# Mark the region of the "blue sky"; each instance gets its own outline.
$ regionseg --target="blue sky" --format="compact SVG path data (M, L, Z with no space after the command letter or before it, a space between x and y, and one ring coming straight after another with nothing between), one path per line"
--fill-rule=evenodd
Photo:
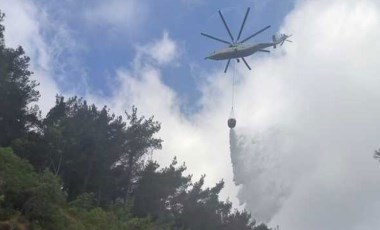
M248 209L258 221L263 221L272 226L280 225L281 229L302 229L317 230L324 229L371 230L380 227L379 211L380 171L378 162L373 159L373 150L380 148L379 65L380 41L380 0L260 0L255 1L199 0L122 0L100 1L52 0L48 1L30 0L0 0L0 8L7 14L5 37L7 45L13 47L22 45L31 59L31 69L34 73L33 78L40 82L41 97L38 104L45 115L54 104L54 98L57 93L67 96L78 95L99 106L107 105L118 115L136 105L141 115L153 116L163 125L159 135L164 141L162 150L154 152L153 158L163 165L168 165L175 155L179 162L184 162L195 180L206 173L206 186L212 186L223 178L226 184L221 194L222 199L230 198L235 207ZM231 107L231 78L233 65L227 74L222 73L225 63L203 60L209 53L224 45L199 35L202 31L226 39L228 35L217 13L221 9L231 30L236 34L247 7L252 8L242 37L269 25L273 27L251 40L257 42L270 40L272 35L278 32L293 34L293 41L266 54L259 54L246 58L253 68L251 72L241 64L236 65L235 105L234 109L237 122L234 135L226 125ZM236 140L236 149L230 148L230 140Z
M285 16L293 8L294 0L278 1L273 0L263 1L184 1L163 0L161 1L138 1L137 5L143 7L142 11L130 16L122 16L120 21L109 22L102 16L95 17L89 22L86 18L86 12L94 11L98 7L102 8L102 1L54 1L45 2L35 1L39 6L45 10L50 20L56 22L59 28L50 27L51 31L45 30L47 43L57 38L57 31L63 27L75 46L69 46L62 50L57 61L67 63L64 68L55 69L56 75L67 76L60 81L61 90L66 91L78 86L78 79L84 78L86 83L86 90L100 93L106 96L110 96L110 89L107 84L117 68L128 68L136 55L136 45L141 45L159 39L165 31L169 34L170 38L182 44L181 55L171 63L162 68L163 81L187 101L187 107L195 107L195 101L201 96L196 83L199 79L191 76L191 66L195 65L201 68L224 68L224 62L205 61L203 58L210 52L224 45L200 36L200 32L206 32L226 39L228 35L217 13L221 9L232 31L236 34L238 30L247 7L252 7L243 36L247 36L267 25L273 25L270 29L256 38L257 41L263 41L270 40L272 34L276 33ZM132 14L126 10L125 14Z

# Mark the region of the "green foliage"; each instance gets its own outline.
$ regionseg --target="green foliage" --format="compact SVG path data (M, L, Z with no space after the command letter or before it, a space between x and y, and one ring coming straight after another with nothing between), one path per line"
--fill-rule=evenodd
M137 218L132 216L126 206L112 207L107 211L95 205L93 194L82 194L75 200L69 203L68 208L65 201L65 197L60 188L59 179L49 171L45 171L39 174L34 171L30 164L12 153L11 149L0 148L0 181L2 181L0 189L0 194L4 198L2 203L0 225L15 227L23 224L23 222L35 229L104 229L137 229L165 229L148 218Z
M135 190L133 195L134 199L133 214L139 217L144 217L151 216L155 219L161 220L172 221L172 214L169 210L174 198L177 194L185 191L190 184L191 178L190 176L184 177L183 173L186 169L185 165L176 168L177 162L175 158L170 166L158 171L159 165L155 162L149 161L145 169L141 174L141 177L137 184L137 188Z
M161 149L162 140L153 136L159 131L161 127L159 122L155 121L153 117L146 119L144 116L140 117L137 114L137 108L132 106L132 113L130 114L126 112L127 120L129 124L125 132L126 135L123 153L115 166L112 174L118 178L116 182L117 190L116 197L122 197L125 202L133 191L140 172L143 170L144 162L144 156L148 154L153 150L157 149Z
M91 209L96 207L95 203L95 199L94 194L84 193L82 194L81 194L74 200L69 203L70 207L73 209L86 211L91 210Z
M102 209L98 207L94 207L89 209L87 205L85 205L86 209L82 208L78 208L78 203L74 204L72 201L68 210L66 214L68 222L67 221L66 228L69 229L97 229L101 230L102 229L117 230L121 229L130 230L162 230L169 229L165 225L161 225L152 221L150 218L139 218L133 217L129 210L128 206L113 205L107 210ZM89 201L87 200L92 196L81 197L80 199Z
M256 230L272 230L269 228L264 224L261 224L257 226L253 229Z
M30 198L24 205L24 211L26 215L32 220L38 220L41 224L43 226L47 227L52 225L56 227L58 222L63 222L63 218L59 212L60 207L62 207L65 202L65 197L63 193L60 188L60 184L59 179L50 172L47 170L38 175L38 185L32 189L32 194Z
M80 217L81 222L83 223L87 230L88 229L95 229L93 230L100 229L98 230L108 229L109 223L108 216L106 212L100 208L95 208L85 212L77 212L77 217Z
M176 167L176 160L168 167L158 170L159 166L154 162L148 162L138 181L136 189L133 194L134 202L130 205L126 204L112 205L105 209L97 206L94 194L83 193L74 200L67 204L61 188L59 179L49 171L45 171L39 174L35 172L29 163L12 154L11 149L0 149L0 178L1 182L0 193L4 198L1 208L2 220L15 218L21 214L26 217L33 229L137 229L245 229L265 229L265 225L254 228L254 223L250 223L251 217L247 212L235 211L231 213L231 203L219 201L218 195L223 187L223 182L218 183L215 187L203 189L204 177L192 185L190 176L184 176L185 166Z
M37 132L32 132L32 131L28 133L23 137L13 141L11 146L15 153L22 158L27 159L33 165L36 170L40 172L44 171L48 167L50 163L49 159L46 155L49 151L49 144L45 141L44 137L41 133Z
M134 201L132 211L135 216L142 217L152 217L153 220L170 225L172 229L233 229L252 230L255 224L251 221L251 217L249 213L245 211L231 211L232 205L230 202L223 202L219 200L219 194L224 185L223 181L216 184L215 187L203 189L205 175L200 180L193 184L191 182L191 177L182 175L186 169L185 165L176 168L177 162L175 158L170 166L159 170L159 165L154 162L149 162L142 173L136 189L133 195Z
M161 139L153 137L160 130L160 124L151 118L137 117L137 109L133 108L131 114L127 114L128 125L123 121L121 116L116 116L110 113L108 108L104 107L100 110L94 105L88 105L86 101L75 97L66 100L62 97L57 96L56 103L42 123L41 133L31 132L23 138L16 141L12 145L17 154L26 158L40 171L48 167L54 174L59 175L62 179L65 190L68 194L68 199L73 200L82 193L94 193L97 203L105 205L120 199L127 203L127 197L132 190L139 173L143 169L144 161L144 156L152 150L161 148Z
M25 160L21 159L13 154L11 148L0 148L0 180L1 182L0 193L3 197L2 208L0 214L0 218L3 219L8 217L13 214L15 210L22 211L25 203L29 200L32 194L32 189L36 187L38 183L38 179L31 165Z
M64 196L60 188L59 179L50 172L48 170L41 174L37 174L29 163L13 154L11 149L0 148L0 180L2 181L2 185L0 189L0 193L4 197L1 208L1 219L6 219L20 212L32 221L37 220L41 226L48 226L53 223L57 223L57 219L59 219L59 214L57 211L65 200Z
M202 176L200 180L195 183L189 191L185 191L178 195L179 196L175 199L176 217L176 226L191 229L222 229L223 225L223 221L228 215L231 208L231 204L229 203L220 202L218 199L218 195L223 187L224 184L223 181L217 183L215 187L203 190L202 187L204 184L204 176ZM195 218L198 221L194 221Z

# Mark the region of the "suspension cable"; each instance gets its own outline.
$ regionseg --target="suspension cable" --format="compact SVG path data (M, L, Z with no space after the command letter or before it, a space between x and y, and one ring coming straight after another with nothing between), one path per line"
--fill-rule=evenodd
M234 102L234 96L235 80L236 68L236 64L234 61L233 68L232 85L232 95L231 106L233 112Z

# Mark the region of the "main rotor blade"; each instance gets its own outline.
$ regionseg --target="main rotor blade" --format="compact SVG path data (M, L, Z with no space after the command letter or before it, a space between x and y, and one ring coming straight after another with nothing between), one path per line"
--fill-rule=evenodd
M251 68L248 64L244 57L241 57L241 58L249 70L251 70Z
M241 35L245 24L247 18L250 10L250 8L248 7L244 18L237 38L237 41L239 41Z
M252 35L241 41L242 44L244 42L259 34L271 27L270 25L260 30Z
M287 42L291 42L292 44L293 41L286 39Z
M228 32L232 42L234 42L234 39L228 26L227 25L225 20L220 10L218 11L221 18L223 22L223 23L225 26Z
M228 59L224 72L225 74L227 71L228 67L231 60L232 59Z
M218 41L231 45L233 43L220 39L215 37L204 33L202 33L200 34L204 36Z

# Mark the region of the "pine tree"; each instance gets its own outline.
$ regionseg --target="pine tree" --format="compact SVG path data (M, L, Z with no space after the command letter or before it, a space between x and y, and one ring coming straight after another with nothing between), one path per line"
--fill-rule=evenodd
M20 46L15 49L5 47L4 36L4 26L0 24L0 142L0 146L9 146L13 140L24 136L28 130L38 122L38 118L39 112L38 107L29 108L28 105L37 101L39 97L39 93L36 89L38 84L33 80L29 80L32 72L28 70L29 66L30 58L26 56L22 47ZM4 20L4 14L0 10L0 23Z

